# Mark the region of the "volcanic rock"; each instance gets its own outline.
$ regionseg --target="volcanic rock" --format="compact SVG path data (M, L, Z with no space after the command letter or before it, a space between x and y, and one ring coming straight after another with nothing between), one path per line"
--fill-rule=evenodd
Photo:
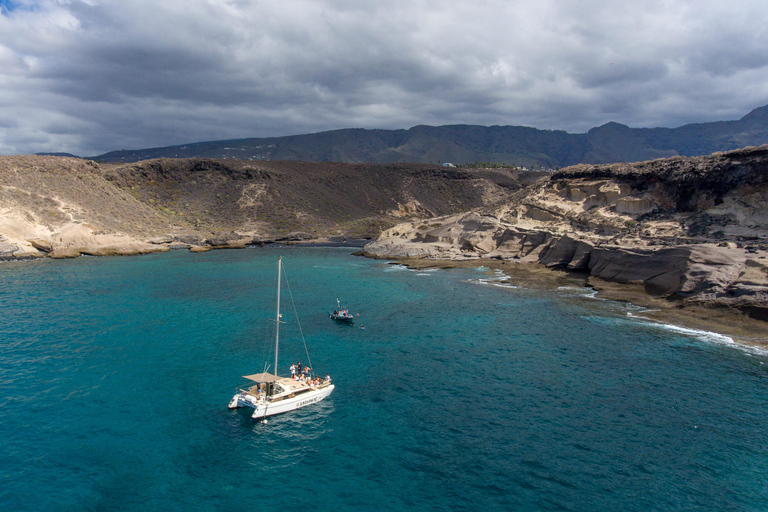
M580 165L563 169L515 194L512 199L493 209L479 209L468 213L396 225L362 250L363 255L390 258L419 256L445 259L490 258L542 264L549 267L588 271L592 279L643 286L647 293L685 304L734 308L756 318L768 318L768 145L695 158L676 157L632 164Z

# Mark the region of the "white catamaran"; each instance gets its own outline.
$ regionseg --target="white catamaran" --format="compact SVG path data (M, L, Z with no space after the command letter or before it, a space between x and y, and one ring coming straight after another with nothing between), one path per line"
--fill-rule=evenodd
M230 402L228 406L231 410L242 407L250 407L254 409L252 418L257 419L287 412L318 402L329 396L335 387L327 375L324 379L316 378L312 373L289 377L283 377L266 372L243 376L256 384L244 389L239 389ZM282 258L278 258L277 300L274 369L278 368L280 312L280 296L282 265Z

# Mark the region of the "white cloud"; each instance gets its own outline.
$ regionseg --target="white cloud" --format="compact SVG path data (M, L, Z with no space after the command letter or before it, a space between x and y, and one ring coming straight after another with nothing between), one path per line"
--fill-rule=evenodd
M0 15L0 152L67 151L87 155L115 149L159 146L204 140L302 133L347 127L406 128L416 124L514 124L579 132L612 120L634 126L677 126L685 123L737 118L768 102L768 17L761 3L749 1L654 1L630 4L603 0L560 1L456 0L449 3L426 0L285 0L281 2L253 0L78 1L46 0L18 3L19 7Z

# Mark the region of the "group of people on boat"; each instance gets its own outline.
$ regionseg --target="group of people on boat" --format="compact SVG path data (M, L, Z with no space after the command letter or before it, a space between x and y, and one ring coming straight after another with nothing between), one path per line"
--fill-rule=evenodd
M297 381L297 377L302 376L306 379L308 377L312 367L306 366L302 366L302 362L298 362L291 365L290 368L291 378Z
M313 377L311 374L312 368L308 366L302 366L302 362L298 362L291 365L290 368L291 378L297 381L304 382L311 386L319 385L323 383L330 383L331 379L327 373L324 379L319 376Z

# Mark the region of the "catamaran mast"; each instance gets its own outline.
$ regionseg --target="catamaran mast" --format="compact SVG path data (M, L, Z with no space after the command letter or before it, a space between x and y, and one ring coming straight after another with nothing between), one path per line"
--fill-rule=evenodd
M282 257L279 257L278 262L278 270L277 293L276 323L275 355L274 370L275 375L278 376L278 361L279 339L280 311L280 299L281 277L281 265Z

